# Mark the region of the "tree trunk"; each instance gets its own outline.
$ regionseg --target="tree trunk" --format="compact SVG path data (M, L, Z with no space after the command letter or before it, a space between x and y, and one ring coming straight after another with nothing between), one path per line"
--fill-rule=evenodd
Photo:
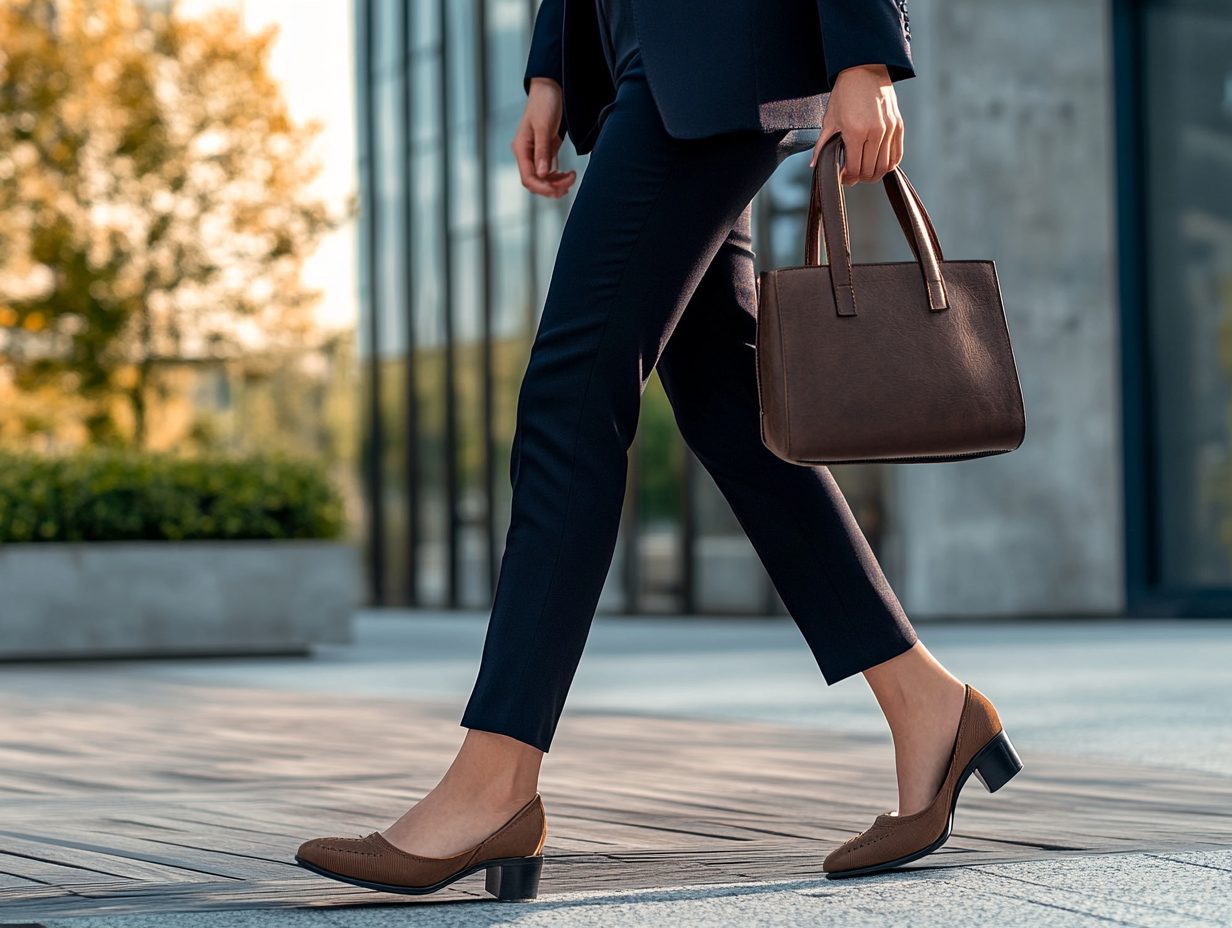
M129 392L129 396L134 420L133 444L139 449L144 450L148 439L147 410L147 391L149 375L147 364L143 363L138 367L138 376L136 384Z

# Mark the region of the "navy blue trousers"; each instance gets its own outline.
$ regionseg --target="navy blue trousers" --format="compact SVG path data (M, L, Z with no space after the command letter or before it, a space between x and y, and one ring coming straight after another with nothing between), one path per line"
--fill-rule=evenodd
M698 140L677 140L667 135L640 67L623 75L566 223L546 303L519 399L512 468L512 516L479 676L462 722L465 727L503 734L547 751L585 643L615 546L626 482L627 454L637 426L642 389L656 366L686 442L722 490L830 683L862 671L910 649L915 635L827 468L798 467L776 458L761 442L754 354L756 299L748 204L782 159L785 133L738 133Z

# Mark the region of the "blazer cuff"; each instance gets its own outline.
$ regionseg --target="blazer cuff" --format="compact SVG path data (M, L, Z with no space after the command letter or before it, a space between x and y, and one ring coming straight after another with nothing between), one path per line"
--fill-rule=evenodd
M829 73L828 78L829 84L832 89L839 73L850 68L865 65L875 65L880 64L886 66L887 70L892 81L899 81L915 77L914 67L909 56L905 61L887 61L884 56L878 57L860 58L856 56L850 62L834 65L827 60Z
M916 76L910 49L910 36L905 3L897 0L860 0L856 2L836 2L832 0L819 0L818 4L828 81L831 87L840 72L852 67L874 64L885 65L892 80L900 80Z

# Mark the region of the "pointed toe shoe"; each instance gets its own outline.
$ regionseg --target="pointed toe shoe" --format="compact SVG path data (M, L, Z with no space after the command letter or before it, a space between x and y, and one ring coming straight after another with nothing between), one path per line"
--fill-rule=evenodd
M501 901L526 900L536 898L542 865L541 853L546 836L545 814L541 798L537 795L495 833L473 849L445 858L420 857L400 850L377 833L361 838L320 838L305 842L297 851L296 862L301 866L323 876L367 888L386 892L416 895L433 893L468 875L486 870L486 890Z

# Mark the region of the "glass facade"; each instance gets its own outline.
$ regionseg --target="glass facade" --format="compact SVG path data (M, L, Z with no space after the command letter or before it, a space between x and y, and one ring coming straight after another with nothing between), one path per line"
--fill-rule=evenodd
M1146 10L1145 49L1147 138L1149 238L1152 269L1149 300L1158 417L1160 562L1161 580L1168 585L1232 586L1232 461L1229 454L1230 395L1228 374L1232 373L1232 55L1232 8L1186 4L1153 5Z
M523 108L522 72L537 0L355 0L361 149L361 366L364 389L364 465L371 601L377 604L483 609L492 596L508 519L510 491L508 472L517 393L570 202L535 199L521 187L509 145ZM1226 0L1114 0L1124 365L1127 574L1131 609L1196 613L1232 609L1232 5ZM770 613L782 609L748 543L718 491L681 442L660 385L652 379L634 447L620 543L600 608L630 612ZM807 157L788 159L754 203L757 262L764 267L800 264L808 179ZM909 258L879 189L861 186L848 191L854 248L859 261ZM835 471L859 520L878 553L888 546L887 468L855 467ZM586 170L565 144L562 166ZM892 549L886 572L896 574Z
M1219 593L1232 594L1232 4L1207 0L1147 0L1126 11L1134 26L1133 72L1122 77L1134 82L1136 151L1126 146L1135 188L1123 197L1131 247L1123 255L1123 296L1127 302L1127 338L1138 343L1138 352L1129 356L1128 414L1130 438L1142 422L1141 449L1130 447L1131 528L1137 506L1140 559L1131 565L1131 578L1146 594L1190 601L1180 611L1204 611L1193 599ZM1144 470L1139 481L1131 479L1139 465Z
M365 406L364 465L370 598L374 604L453 608L486 608L494 588L510 507L509 464L518 391L571 197L551 202L524 191L509 146L525 105L522 76L537 0L356 0L361 192L361 355ZM628 612L765 614L781 608L754 553L716 487L682 444L662 388L652 379L633 451L621 540L600 608ZM807 157L797 156L786 163L754 204L758 256L777 266L800 263L808 183ZM881 470L853 467L838 475L875 547L882 532ZM879 204L865 209L855 204L853 222L858 249L862 215L880 222ZM586 169L567 143L560 153L564 168ZM879 191L871 191L859 201L880 204Z

